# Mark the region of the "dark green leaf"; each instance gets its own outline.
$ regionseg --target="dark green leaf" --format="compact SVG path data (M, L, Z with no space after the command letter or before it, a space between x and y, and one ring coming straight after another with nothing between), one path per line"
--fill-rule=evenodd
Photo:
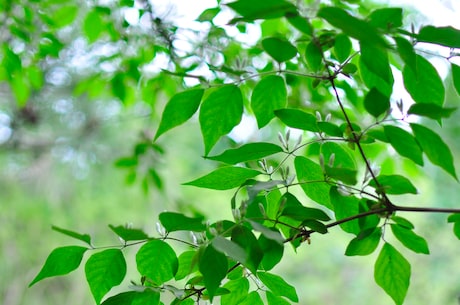
M322 66L323 59L323 55L321 47L316 41L313 40L307 45L305 53L305 57L310 68L314 72L319 70Z
M88 248L77 246L67 246L65 247L60 247L53 250L48 257L44 265L36 277L32 281L29 285L29 287L42 280L45 278L63 275L67 274L76 269L80 264L84 254L88 249Z
M345 252L345 256L365 256L370 254L374 252L378 245L380 241L382 233L381 235L381 229L373 228L370 234L366 232L366 234L361 233L356 237L350 241Z
M241 0L225 4L242 16L244 20L249 21L259 19L266 19L277 18L285 16L293 16L297 15L297 11L296 7L292 4L286 1L282 0Z
M335 167L331 167L327 165L325 165L325 172L328 177L333 179L337 181L340 181L350 185L355 185L357 182L357 170L346 168Z
M307 220L302 221L301 226L305 226L314 231L321 234L325 234L328 233L328 229L326 225L319 221L310 219L305 219Z
M450 26L444 27L437 27L429 25L422 28L419 32L417 39L418 41L442 45L447 47L454 48L460 48L460 30L457 29Z
M85 265L85 270L86 278L93 296L97 304L99 304L104 296L115 286L119 285L123 280L126 274L126 262L120 249L109 249L94 254L89 258Z
M379 47L384 47L386 44L385 40L379 35L374 27L369 23L357 18L352 16L344 10L337 7L322 7L318 12L317 16L324 19L329 23L335 27L339 28L346 34L360 41L366 41L367 43L375 45Z
M332 207L330 201L329 193L330 187L325 181L323 170L320 165L317 164L309 159L302 156L297 156L295 159L295 168L298 180L302 188L308 197L318 203L330 208Z
M379 116L387 112L390 107L390 101L389 97L383 94L378 90L374 88L372 88L366 95L364 99L364 106L367 112L377 118Z
M199 117L200 124L205 146L205 155L207 155L219 139L221 137L229 133L241 120L243 112L243 98L240 89L234 85L226 85L212 92L201 105Z
M238 244L219 235L216 235L212 240L212 244L215 249L231 258L233 260L239 262L244 265L247 261L247 256L244 248L239 245Z
M168 232L181 231L179 230L188 231L201 232L206 230L206 226L203 222L203 217L193 217L195 218L188 217L180 213L168 212L163 212L159 214L159 219L161 223L166 230Z
M197 252L195 251L184 251L178 258L178 269L174 277L176 281L178 281L185 278L189 275L193 273L198 269Z
M137 268L140 274L147 277L157 285L160 285L174 277L178 269L178 259L172 247L162 240L151 240L142 246L138 251L136 255L136 260Z
M393 84L394 80L391 70L387 52L386 49L377 46L372 44L366 41L360 41L360 49L361 53L360 60L368 69L369 71L377 76L388 84ZM381 93L386 95L386 91L378 90L382 92ZM378 87L375 88L379 89Z
M238 167L230 167L223 167L219 168L208 174L190 182L184 183L184 185L190 185L198 187L219 190L225 190L234 188L239 186L243 184L247 179L252 178L262 173L258 171L246 168Z
M291 285L287 283L284 279L277 275L266 272L257 272L257 276L264 285L276 296L283 296L289 299L294 302L298 302L298 297L295 288Z
M396 224L391 224L391 228L393 233L398 240L405 246L413 251L417 253L429 254L429 250L428 245L425 239L418 235L412 230L400 225Z
M330 217L323 211L319 209L314 208L310 208L302 206L289 206L291 207L287 207L282 210L281 216L285 216L296 220L303 221L307 219L319 220L326 221L330 220Z
M343 62L350 56L352 48L352 44L350 39L348 35L343 34L339 34L335 37L334 46L334 53L339 62Z
M315 116L311 114L298 109L293 109L287 108L285 109L280 109L275 111L275 115L285 124L290 127L309 131L318 132L319 130L317 126L317 121Z
M285 83L282 77L275 75L271 75L262 79L255 87L252 93L251 100L251 107L256 117L259 129L263 127L269 123L271 119L275 116L274 111L286 106L287 100L287 92Z
M243 277L236 280L233 280L226 283L226 284L222 287L227 289L231 292L228 294L226 294L221 297L221 304L230 305L238 305L247 297L249 288L249 282L247 278Z
M221 282L225 277L227 273L228 268L228 264L226 256L223 253L216 251L212 245L208 245L204 250L200 258L199 265L199 269L204 279L205 287L206 287L211 301L216 294Z
M236 226L232 231L231 240L243 248L246 254L246 261L242 264L247 268L253 273L255 274L263 256L262 250L256 238L251 230L244 226Z
M382 191L388 194L394 194L398 195L401 194L418 194L417 190L410 180L402 176L398 175L381 175L377 177L379 183L383 188L383 190L377 190L378 193L382 193ZM374 180L371 180L368 184L376 189L377 186Z
M312 36L313 30L313 28L308 19L304 17L300 16L296 15L298 16L290 17L287 19L289 23L304 34L309 35L307 36Z
M219 155L205 157L208 159L224 162L230 164L235 164L248 161L261 159L268 156L284 151L280 146L271 143L257 142L253 143L245 144L238 148L234 149L229 149L225 151Z
M417 69L416 74L407 64L403 70L403 79L405 87L415 102L420 103L431 103L433 104L442 105L444 101L445 93L443 82L436 69L429 61L420 55L416 55L416 63Z
M320 151L324 158L325 163L329 163L332 155L334 155L334 163L329 165L339 168L346 168L356 170L356 163L353 157L352 152L350 149L343 145L338 144L333 142L326 142L321 145Z
M416 104L412 104L408 111L407 110L407 114L412 114L427 117L432 119L439 120L443 118L447 118L451 116L451 114L458 108L444 108L440 106L435 104L422 103L418 103Z
M155 138L156 139L161 135L172 128L182 124L192 117L197 110L200 104L204 91L203 89L196 89L177 93L179 94L174 95L165 107L159 127L156 133Z
M279 63L284 62L291 59L297 55L297 49L287 40L276 37L270 37L262 40L262 45L265 51L273 58Z
M411 268L410 264L394 247L387 243L385 243L381 250L376 262L374 272L374 277L376 282L394 301L398 305L402 305L404 301L410 282Z
M409 67L415 73L413 74L417 74L417 71L416 54L413 46L412 43L405 39L400 37L394 37L397 47L398 52L402 59L408 68Z
M346 75L351 74L353 74L357 72L358 70L357 66L355 64L349 63L342 67L342 73Z
M138 159L135 157L122 157L124 158L117 159L115 163L115 166L120 167L133 167L138 165Z
M330 190L330 198L337 221L338 220L344 219L355 215L359 213L359 201L357 197L351 196L343 196L338 192L336 187L332 187ZM360 220L356 219L340 224L340 227L346 232L358 235L360 231L359 222Z
M369 67L368 67L360 57L359 64L359 68L361 77L365 85L370 89L375 88L379 91L386 96L390 97L392 93L394 80L391 73L391 80L385 80L380 76L371 71Z
M147 239L149 238L147 234L141 230L139 229L126 228L125 226L118 226L116 227L112 225L109 225L110 229L113 231L126 242L126 241L143 240Z
M150 290L146 290L142 292L134 291L124 292L111 297L106 299L101 305L140 305L144 304L155 305L160 305L160 293L156 291Z
M377 9L370 14L368 18L371 25L377 28L379 28L387 32L395 28L402 27L403 23L402 21L403 17L403 10L400 8L385 8L381 9Z
M82 234L69 230L60 228L56 226L52 226L52 230L53 230L71 237L75 238L88 244L89 245L91 245L91 237L87 234Z
M423 165L422 151L419 145L412 134L398 127L389 125L385 125L384 128L385 134L393 147L399 155L406 157L410 159L419 165Z
M322 122L317 122L317 125L319 129L327 135L332 136L338 137L342 137L343 135L343 133L339 126L329 122L321 121Z
M434 164L442 168L453 177L457 180L457 176L455 170L453 157L451 152L449 148L439 135L430 129L424 126L415 123L411 123L410 125L414 134L416 139L422 148L429 160Z
M453 82L455 88L458 94L460 95L460 66L459 66L455 64L451 63L452 74Z
M262 268L266 271L270 270L278 264L281 260L283 256L284 250L284 245L273 239L267 237L262 233L259 237L258 242L264 254L262 260L260 264ZM278 232L277 230L273 232Z

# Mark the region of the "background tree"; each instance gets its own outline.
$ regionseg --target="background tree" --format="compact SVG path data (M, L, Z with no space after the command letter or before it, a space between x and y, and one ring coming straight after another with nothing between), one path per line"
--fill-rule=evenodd
M12 97L6 111L5 147L10 151L33 150L33 159L52 149L57 156L77 161L76 175L82 174L86 165L98 159L97 149L81 149L106 138L99 127L119 115L117 100L133 108L134 115L160 122L155 135L150 133L152 123L148 124L131 154L118 160L115 165L126 168L128 182L139 180L146 191L153 187L167 194L175 185L164 184L157 165L165 157L162 152L177 149L163 134L193 118L196 112L202 138L205 158L218 162L219 167L205 172L198 168L203 175L184 184L214 190L233 190L227 200L232 215L202 215L204 211L178 205L178 212L160 212L156 234L127 226L109 226L122 242L119 246L95 247L90 236L59 227L55 230L84 243L54 249L31 285L45 278L69 273L77 268L85 255L85 275L96 303L122 304L139 302L189 304L205 299L218 300L223 304L289 303L299 301L295 288L271 270L281 261L286 248L300 249L337 226L352 236L345 252L347 256L368 255L376 251L374 280L398 305L403 303L409 286L411 266L400 249L404 247L417 253L429 254L428 244L414 229L405 212L459 212L454 208L414 205L406 194L417 194L416 177L427 160L439 167L456 180L453 156L444 139L434 131L455 109L444 105L449 87L428 59L434 56L443 58L449 63L454 87L460 92L459 68L455 63L460 32L452 27L415 26L405 25L401 8L380 8L371 3L260 1L241 0L218 5L203 12L197 20L203 25L196 29L178 27L156 13L151 3L126 1L80 7L79 3L31 2L23 6L3 3L6 39L3 47L2 76ZM125 278L127 270L125 255L136 244L135 259L139 280L133 280L134 289L107 297L107 293ZM258 130L241 143L233 129L245 118L254 118ZM409 97L400 98L394 90L398 74ZM459 236L459 216L453 213L447 220L454 223L454 233ZM62 130L40 124L41 120L61 122ZM437 54L423 48L423 42L440 46ZM228 26L218 25L217 20L233 13ZM156 103L165 97L170 98L166 106ZM179 155L189 161L191 157L180 151ZM161 119L154 113L163 108ZM250 33L260 30L258 39ZM191 239L182 232L192 232Z

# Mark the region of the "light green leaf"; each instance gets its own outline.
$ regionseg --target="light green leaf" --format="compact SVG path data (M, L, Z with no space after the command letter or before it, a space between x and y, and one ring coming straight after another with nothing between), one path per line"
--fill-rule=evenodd
M160 285L174 277L178 269L178 260L174 251L170 245L161 240L151 240L142 246L138 251L136 255L136 262L139 273L153 281L156 285Z
M335 36L334 47L334 53L339 62L343 62L350 56L352 48L352 44L350 39L348 35L343 34L339 34Z
M206 226L203 222L205 217L193 217L195 218L188 217L180 213L170 212L163 212L159 214L159 219L161 223L167 232L181 231L187 231L202 232L206 230Z
M448 222L454 224L453 227L453 231L455 235L459 240L460 238L460 214L456 213L458 214L453 214L448 217Z
M359 199L353 196L343 196L338 192L336 187L332 187L330 190L330 200L333 206L333 209L337 220L344 219L348 217L353 216L359 213ZM359 219L354 220L350 221L340 224L340 227L346 232L358 235L360 232Z
M376 88L372 88L366 95L364 99L364 106L367 112L377 118L378 117L383 114L387 112L390 107L390 101L389 97L383 94L378 90Z
M271 119L275 116L274 111L286 106L287 100L287 92L285 83L282 77L275 75L271 75L262 79L255 87L252 93L251 100L251 107L256 117L259 129L263 127L269 123Z
M370 72L374 74L380 78L388 84L392 85L394 81L389 62L388 55L386 49L377 46L370 43L366 41L360 41L360 53L361 51L360 61L367 67ZM378 90L382 92L381 93L386 95L384 91ZM375 88L379 89L378 87Z
M410 229L414 229L414 225L408 220L402 217L393 215L391 218L395 223L403 227Z
M83 32L87 38L90 44L94 42L99 38L102 33L104 29L104 26L103 21L100 14L97 10L91 10L86 16L83 22Z
M230 164L235 164L248 161L261 159L268 156L278 153L284 150L278 145L270 143L260 142L254 142L252 143L245 144L238 148L234 149L229 149L225 151L219 155L205 157L208 159L224 162Z
M389 33L394 28L402 27L403 23L403 10L400 8L383 8L375 10L370 14L368 18L371 25L377 28L379 28Z
M343 132L340 128L340 127L335 124L329 122L323 121L319 122L317 122L317 127L318 125L319 130L330 136L341 137L343 136Z
M402 305L404 301L410 282L411 268L410 264L394 247L387 243L383 246L375 264L374 273L374 277L376 282L394 301L398 305Z
M198 187L219 190L225 190L234 188L239 186L243 184L246 180L254 177L261 174L259 171L247 168L237 167L228 166L219 168L206 175L192 181L183 184L186 185L190 185Z
M308 197L316 202L325 206L329 208L332 208L330 201L329 193L330 187L325 181L323 170L320 165L314 162L309 159L302 156L297 156L294 161L297 178L302 188Z
M444 108L438 105L434 104L421 103L417 103L411 105L407 112L407 114L412 114L427 117L435 120L439 120L443 118L447 118L451 116L451 114L458 108Z
M267 291L265 292L268 305L289 305L292 304L282 297L276 295L269 291Z
M77 246L68 246L64 247L60 247L53 250L48 257L44 265L36 277L32 281L29 285L29 287L42 280L45 278L63 275L67 274L71 272L77 268L80 264L84 254L88 249L88 248Z
M419 165L423 165L422 151L419 145L412 134L398 127L389 125L385 125L384 130L385 134L393 147L399 155L406 157L410 159Z
M332 142L327 142L322 144L321 143L320 151L324 158L325 163L329 163L331 156L334 155L334 161L332 166L340 168L356 169L356 163L352 154L352 152L348 147Z
M397 224L391 224L391 228L394 235L401 243L409 249L417 253L430 254L429 249L426 240L422 237L416 234L413 230Z
M148 290L142 292L134 291L124 292L111 297L105 300L101 305L141 305L145 304L154 305L160 305L160 293L156 291L146 289Z
M11 77L10 81L10 85L16 100L18 108L20 108L24 107L27 103L31 94L31 90L30 85L27 81L27 80L22 73L16 73Z
M121 238L125 241L144 240L149 238L147 234L141 230L139 229L128 228L125 226L117 226L109 225L110 229L113 231Z
M63 27L72 24L75 19L78 13L79 9L76 5L67 5L63 6L59 6L57 10L53 12L52 17L52 25L58 28L62 28Z
M453 177L457 180L457 176L455 170L453 156L449 148L439 135L430 129L424 126L415 123L411 123L410 125L417 141L420 145L428 158L432 163L442 168Z
M195 89L181 92L173 96L166 106L164 110L160 124L155 136L155 140L161 135L172 128L182 124L192 117L197 110L200 104L204 91L203 89Z
M223 287L229 290L231 292L228 294L222 295L221 300L221 304L230 305L238 305L247 297L249 289L249 281L245 276L236 280L232 280L226 283Z
M295 288L291 285L286 282L283 278L277 275L271 273L265 272L257 272L257 276L264 285L276 296L283 296L289 299L294 302L298 302L298 297Z
M341 181L347 184L351 185L355 185L357 182L357 170L347 168L335 167L331 167L327 165L325 165L325 172L328 177L333 179L337 181Z
M248 21L260 19L268 19L277 18L285 16L293 16L297 15L297 11L296 7L292 4L286 1L282 0L241 0L225 4L235 11L243 17L243 20Z
M420 103L430 103L440 105L444 104L445 90L443 82L436 69L429 61L420 55L416 55L416 63L417 69L416 74L407 64L403 70L403 78L404 86L415 102Z
M313 40L306 46L305 57L310 68L314 72L319 70L322 66L323 59L323 55L321 47L316 41Z
M215 8L210 8L203 11L196 20L200 22L207 22L205 21L211 22L221 11L222 10L218 7L213 7Z
M388 194L410 194L408 193L414 194L418 194L417 190L410 180L402 176L398 175L378 175L377 179L379 183L383 188L383 190L378 190L377 188L377 193L381 193L384 192ZM374 180L371 180L369 183L370 186L376 188L377 186Z
M207 289L211 302L216 294L221 282L225 277L227 273L228 268L228 264L226 256L223 253L216 251L212 245L208 245L204 250L200 258L199 263L199 269L203 277L206 289Z
M382 233L380 229L376 228L362 232L356 237L350 241L345 252L345 256L365 256L370 254L374 252L378 245L380 241Z
M231 132L231 131L241 120L243 112L243 98L239 87L232 85L226 85L212 92L202 104L199 115L200 124L205 146L205 155L207 155L219 139L221 137Z
M275 110L275 115L285 124L289 127L316 132L320 131L317 126L317 120L315 116L311 114L298 109L288 108L283 109Z
M276 37L270 37L262 40L262 46L265 51L273 58L279 63L284 62L291 59L297 55L297 51L296 47L292 45L289 41Z
M456 90L459 95L460 95L460 66L459 66L455 64L451 63L451 67L453 83Z
M400 56L406 65L410 68L411 68L414 73L417 74L417 70L416 55L414 48L411 42L401 37L394 37L397 46L397 50Z
M99 304L104 296L115 286L119 285L123 280L126 274L126 262L120 249L109 249L94 254L89 258L85 265L85 270L86 278L93 296L97 304Z
M52 230L56 231L65 235L75 238L88 244L89 245L91 245L91 239L90 235L86 234L81 234L70 230L64 229L61 228L56 226L52 226Z
M389 81L382 78L370 70L360 57L359 64L359 69L361 77L365 85L370 89L375 88L379 91L386 96L390 97L392 93L393 87L394 79L390 79L390 83Z
M442 45L447 47L454 48L460 48L460 30L457 29L450 26L444 27L437 27L429 25L422 28L419 32L417 39L418 41Z
M181 253L178 258L178 269L175 275L174 280L178 281L184 278L198 270L197 252L195 251L186 251L182 253Z
M248 294L247 298L242 301L239 305L263 305L263 303L262 299L257 291L253 291Z

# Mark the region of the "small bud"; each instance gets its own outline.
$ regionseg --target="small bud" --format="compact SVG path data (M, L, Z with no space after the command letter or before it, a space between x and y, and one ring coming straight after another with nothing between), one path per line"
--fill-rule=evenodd
M315 115L316 114L317 121L322 121L322 117L320 112L316 111Z
M267 174L272 174L274 170L273 166L269 166L267 170Z
M282 132L278 132L278 138L281 143L285 149L287 146L287 144L282 134L280 133Z
M321 154L319 156L319 161L321 168L325 169L324 168L325 163L324 160L324 156L325 155Z
M209 229L210 234L214 236L217 236L218 235L218 231L215 229L217 228L211 227Z
M194 245L198 245L198 239L195 233L191 231L190 234L192 241L192 242Z
M291 185L293 182L296 176L297 175L293 175L289 177L288 177L286 181L286 185Z
M330 156L328 163L329 168L330 167L333 167L335 159L335 153L332 153Z
M325 122L329 122L331 119L331 113L330 113L328 114L327 114L325 118Z
M265 216L266 218L266 213L265 208L262 203L259 202L258 207L259 205L259 209L260 211L264 218Z
M296 142L294 148L295 149L297 149L300 145L302 141L302 137L300 135Z
M239 209L232 209L232 214L235 220L235 221L239 221L241 218L241 213Z
M289 141L290 137L290 130L289 128L286 132L285 136L285 140L288 141Z
M162 223L156 222L156 230L159 235L163 237L166 235L166 231L164 227L160 224Z

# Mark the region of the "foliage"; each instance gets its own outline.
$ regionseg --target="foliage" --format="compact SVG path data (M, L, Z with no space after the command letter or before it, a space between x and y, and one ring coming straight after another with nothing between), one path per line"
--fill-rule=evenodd
M440 125L455 109L444 106L447 85L429 59L437 54L426 53L420 41L450 49L450 55L444 58L450 65L454 88L460 93L460 67L453 63L458 54L460 30L450 27L425 26L409 30L400 8L378 8L354 1L325 1L311 11L312 4L281 0L236 0L204 11L197 20L206 27L203 33L172 26L156 15L149 1L123 1L106 4L90 4L82 9L73 2L32 1L21 9L13 3L0 2L0 7L11 20L8 24L9 41L3 44L0 79L7 83L16 101L15 110L24 116L36 95L44 94L44 74L72 44L64 35L69 28L84 35L88 52L96 53L98 47L113 45L115 53L98 57L95 65L110 64L110 69L85 67L74 89L75 95L86 95L90 98L116 98L128 106L141 99L155 109L155 99L162 94L171 97L165 107L155 136L143 140L135 146L133 155L118 160L115 165L129 169L128 181L134 182L142 165L141 157L162 158L161 139L197 115L203 140L204 158L218 162L218 168L184 184L214 190L235 190L229 202L233 217L210 223L201 215L166 212L160 214L156 235L124 226L109 226L121 241L120 246L99 248L92 245L90 235L56 227L52 229L86 244L55 248L30 286L45 278L66 274L78 268L86 253L85 274L96 304L164 304L168 291L173 297L171 304L192 304L201 300L219 301L223 304L287 304L299 302L295 287L271 271L282 259L285 247L302 248L319 234L326 234L335 226L353 235L344 255L368 255L378 250L374 276L376 282L398 305L403 303L410 284L411 265L388 237L392 235L402 246L417 253L429 254L428 242L416 233L410 221L399 215L403 212L434 212L451 213L447 221L454 223L454 233L458 238L460 225L459 210L400 205L397 195L418 194L412 179L399 170L378 166L383 158L399 165L403 161L422 167L427 159L457 180L452 153L444 140L424 119L432 119ZM127 272L125 248L141 244L136 255L136 265L140 276L130 291L108 296L111 289L121 283ZM253 141L239 145L227 139L245 115L253 117L260 131ZM262 29L262 36L249 46L230 35L230 28L245 34L252 25ZM146 170L142 182L147 191L151 183L159 191L163 187L160 176L153 165ZM161 56L167 57L167 66L159 73L149 74L146 68ZM194 34L190 50L179 50L175 44L179 35ZM140 13L136 23L118 18L129 7ZM263 139L262 134L266 129L279 130L278 144ZM413 100L398 100L393 90L395 86L403 86ZM216 24L217 17L230 11L234 14L227 27ZM395 73L402 74L402 84L395 84ZM170 241L181 241L185 248L171 246ZM192 233L192 240L183 237L184 230ZM81 27L71 27L72 22L81 22Z

